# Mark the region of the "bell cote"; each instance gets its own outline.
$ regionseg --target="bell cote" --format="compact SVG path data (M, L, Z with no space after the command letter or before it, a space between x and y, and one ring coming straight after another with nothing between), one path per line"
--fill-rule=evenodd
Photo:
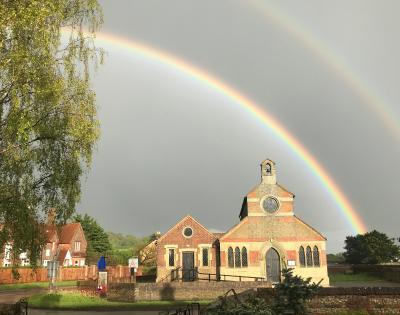
M276 173L275 162L269 159L265 159L261 164L261 182L267 184L273 184L273 185L277 183L276 178Z

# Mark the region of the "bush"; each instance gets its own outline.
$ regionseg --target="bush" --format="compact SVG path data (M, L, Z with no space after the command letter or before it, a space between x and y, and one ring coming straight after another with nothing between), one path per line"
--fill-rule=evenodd
M317 284L311 282L311 278L304 279L299 276L293 276L293 269L289 268L290 269L283 269L282 273L284 280L275 286L275 296L273 308L275 314L294 314L299 315L308 314L308 311L306 307L306 301L312 298L320 288L320 283L322 280Z

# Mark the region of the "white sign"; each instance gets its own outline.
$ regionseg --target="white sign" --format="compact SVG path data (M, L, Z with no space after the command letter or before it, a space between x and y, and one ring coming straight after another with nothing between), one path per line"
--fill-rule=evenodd
M288 260L287 263L288 266L295 266L296 265L296 261L294 260Z
M138 268L139 262L138 258L136 257L132 258L131 257L128 261L128 266L131 268L136 268L134 269Z

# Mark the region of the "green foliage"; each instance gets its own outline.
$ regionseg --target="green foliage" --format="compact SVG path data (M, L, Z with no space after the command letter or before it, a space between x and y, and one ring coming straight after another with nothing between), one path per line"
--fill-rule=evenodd
M135 256L132 249L113 249L107 253L107 264L115 266L116 265L127 265L128 263L128 259L133 257L134 256Z
M96 263L101 255L105 255L109 251L111 250L111 245L109 240L108 235L95 219L86 214L82 216L83 215L78 214L73 217L74 222L80 222L84 231L86 239L88 243L87 252L87 263L90 264Z
M90 87L90 65L101 63L103 52L94 47L94 34L102 22L102 12L97 0L2 0L0 4L0 223L2 227L0 234L0 249L7 242L13 242L13 258L16 260L21 252L27 251L32 265L36 263L45 240L40 225L51 207L57 208L57 223L63 223L71 216L80 197L80 178L90 165L94 146L99 136L99 125L94 92ZM62 29L64 36L61 42Z
M210 306L207 310L207 314L214 315L272 315L273 313L271 309L265 300L258 298L253 295L251 295L243 302L232 300Z
M339 253L335 254L327 254L327 260L328 264L341 264L345 262L344 254L342 253Z
M374 230L363 234L359 234L355 236L347 236L345 242L345 251L344 256L347 263L356 264L376 264L390 262L399 259L400 255L400 247L396 245L393 240L389 238L386 234Z
M311 278L304 279L299 276L293 276L293 269L282 269L283 281L275 286L275 299L273 307L275 314L294 314L299 315L308 314L308 311L306 307L306 301L312 298L316 294L320 287L319 284L311 283Z
M121 233L107 232L112 248L117 249L124 249L133 248L137 243L141 241L140 238L136 237L132 235L126 235Z

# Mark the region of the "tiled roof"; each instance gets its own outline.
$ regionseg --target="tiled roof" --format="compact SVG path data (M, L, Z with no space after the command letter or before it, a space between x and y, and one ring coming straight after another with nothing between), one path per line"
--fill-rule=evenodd
M63 226L62 226L60 238L60 243L65 244L69 244L72 240L73 237L76 232L80 227L80 223L70 223Z
M68 244L60 244L59 247L60 251L57 260L58 258L58 261L62 264L64 261L67 253L70 248L70 245Z

